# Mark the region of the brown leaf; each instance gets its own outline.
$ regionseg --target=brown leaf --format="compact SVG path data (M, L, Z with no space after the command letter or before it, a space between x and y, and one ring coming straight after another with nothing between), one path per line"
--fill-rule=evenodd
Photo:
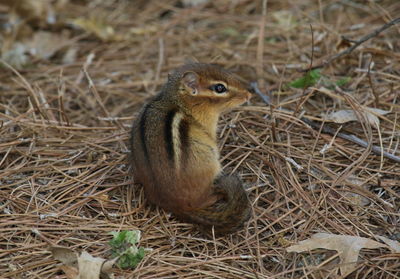
M49 32L41 31L37 31L34 35L31 41L27 43L27 45L31 54L42 59L48 59L52 57L57 51L66 46L68 42L68 38L64 36L57 34Z
M329 114L325 116L325 120L329 120L334 122L337 123L344 123L352 121L359 121L356 114L353 110L340 110ZM369 123L375 128L379 128L380 121L377 115L384 115L390 113L390 111L387 111L379 109L374 108L364 107L362 112Z
M67 279L74 279L78 278L78 272L77 268L71 267L72 266L63 265L61 266L60 267L63 272L64 272Z
M68 248L58 246L54 246L49 248L53 255L54 259L61 261L64 265L60 267L65 273L68 279L88 279L109 278L108 273L117 260L117 258L111 260L107 260L102 258L92 256L88 253L84 251L78 258L77 254L74 251Z
M62 262L64 265L76 267L78 266L77 263L78 258L76 253L72 250L68 248L59 246L53 246L49 248L49 250L52 254L54 258L55 259Z
M339 268L342 276L346 276L355 270L360 250L364 248L375 249L388 246L367 238L355 236L345 235L338 235L326 233L316 233L309 239L299 242L299 244L291 246L287 248L287 252L303 252L312 250L317 249L323 249L334 250L338 251L341 264Z
M107 273L110 272L115 263L118 261L119 257L117 257L111 260L108 260L105 262L104 263L101 270L103 273Z

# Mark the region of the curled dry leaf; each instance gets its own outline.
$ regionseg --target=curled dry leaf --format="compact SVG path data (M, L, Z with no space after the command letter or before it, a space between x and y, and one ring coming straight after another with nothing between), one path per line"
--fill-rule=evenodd
M52 254L54 258L55 259L61 262L65 265L76 267L77 267L77 257L76 253L72 250L68 248L59 246L53 246L49 248L49 250Z
M316 233L309 239L301 241L296 245L291 246L286 249L287 252L304 252L316 249L323 249L334 250L338 251L341 262L339 269L342 276L346 276L352 272L356 269L356 264L361 249L366 248L371 249L375 249L385 247L387 248L387 245L378 242L367 238L355 236L345 235L338 235L326 233Z
M324 118L325 120L332 121L336 123L344 123L352 121L359 121L356 114L353 110L341 110L326 115ZM365 117L372 127L377 128L379 128L380 121L377 115L385 115L391 112L389 111L382 110L380 109L367 107L363 107L363 111L360 111Z
M68 279L88 279L109 278L108 273L118 258L110 260L102 259L104 258L94 257L85 251L78 257L77 253L70 249L65 247L54 246L49 248L53 255L54 259L58 260L64 264L61 268L65 273Z

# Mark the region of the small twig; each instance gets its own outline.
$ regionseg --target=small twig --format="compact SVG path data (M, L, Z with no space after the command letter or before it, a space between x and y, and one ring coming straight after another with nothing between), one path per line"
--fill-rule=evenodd
M358 41L353 39L347 38L347 37L343 35L341 36L342 40L343 40L350 43L357 43Z
M375 88L372 80L371 73L371 69L373 65L373 63L372 58L368 66L368 70L367 74L369 83L374 97L375 108L379 106L379 95L375 90Z
M385 24L379 28L368 34L362 37L358 40L351 40L347 38L346 37L346 41L351 42L355 43L354 44L348 48L332 56L320 64L318 65L313 66L312 68L308 67L305 69L299 70L302 72L306 72L311 70L325 67L333 61L341 57L351 53L352 51L358 47L363 43L368 40L374 37L375 37L385 30L396 24L400 23L400 17L399 17Z
M251 82L250 85L251 88L263 101L265 103L268 105L272 105L270 97L262 93L258 86L258 83L256 82Z
M313 66L314 54L314 46L315 48L314 43L315 45L314 40L314 34L312 24L310 24L311 38L312 47L311 52L311 56L310 60L309 71L311 71Z

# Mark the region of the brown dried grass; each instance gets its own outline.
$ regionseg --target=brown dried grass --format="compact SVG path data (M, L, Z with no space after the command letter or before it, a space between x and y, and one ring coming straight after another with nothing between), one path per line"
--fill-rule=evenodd
M312 129L300 119L302 115L320 122L322 113L363 105L393 111L382 118L379 130L371 128L368 122L344 124L339 131L354 135L399 156L400 64L399 25L365 43L350 55L324 68L323 73L334 81L348 75L352 81L342 88L352 97L346 99L338 90L330 90L330 95L320 91L319 86L305 90L285 89L284 85L302 75L295 69L309 67L311 51L311 36L309 24L313 25L315 41L313 64L340 50L335 47L341 35L357 39L398 15L399 1L362 2L348 1L268 1L264 42L258 42L262 6L260 1L218 1L192 8L182 8L172 1L110 1L108 5L96 0L90 6L78 1L70 1L63 12L66 16L87 16L92 13L104 13L120 35L127 33L131 27L154 29L121 41L103 42L90 35L69 43L79 51L76 63L62 64L56 57L48 61L38 60L31 66L16 72L4 67L0 74L0 275L9 278L65 278L46 248L51 244L65 245L77 251L86 250L95 256L108 257L110 230L138 229L142 231L141 246L153 249L135 270L122 271L116 268L114 273L127 278L329 278L327 266L312 267L335 255L327 253L298 254L286 252L284 248L317 232L356 235L372 238L379 234L399 241L400 201L400 164L373 154L370 150ZM265 106L257 96L250 103L224 115L220 123L220 143L225 170L239 172L246 183L255 213L245 229L228 237L207 240L188 224L180 223L166 212L145 206L142 191L134 187L127 163L129 128L143 102L159 90L169 70L183 63L185 58L193 56L203 62L216 62L226 67L247 68L240 73L249 81L259 80L272 95L273 107ZM394 278L400 274L400 256L381 249L363 252L352 278ZM290 29L279 23L275 16L281 11L280 19L291 16L295 24ZM331 147L324 155L319 152L329 142ZM369 75L366 70L371 61L375 64ZM91 63L86 62L90 52L95 55ZM338 130L339 124L325 123ZM294 160L301 168L290 162L288 158ZM364 24L359 28L351 28L357 24ZM257 77L251 72L263 74Z

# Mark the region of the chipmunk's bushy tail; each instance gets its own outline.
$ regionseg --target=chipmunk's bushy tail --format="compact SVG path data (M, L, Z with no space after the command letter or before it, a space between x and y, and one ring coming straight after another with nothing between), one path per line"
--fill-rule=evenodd
M197 209L186 213L183 217L190 220L192 222L198 224L208 235L211 231L213 225L214 227L214 231L216 235L223 235L237 231L250 217L251 213L251 208L247 193L243 187L241 180L236 176L221 175L214 180L214 190L216 194L223 197L215 203L205 208Z

